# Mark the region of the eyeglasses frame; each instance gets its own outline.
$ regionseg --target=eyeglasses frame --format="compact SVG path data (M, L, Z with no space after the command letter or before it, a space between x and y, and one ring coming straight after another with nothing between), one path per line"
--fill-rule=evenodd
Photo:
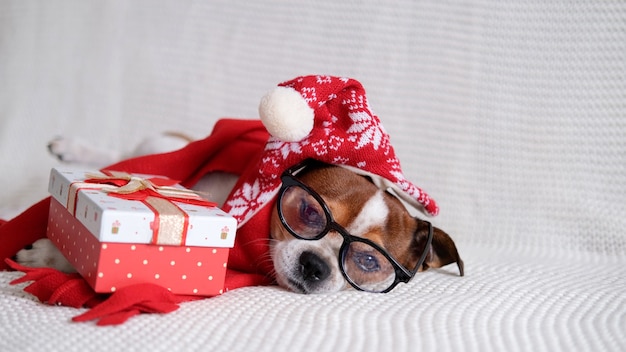
M421 220L428 224L429 229L427 242L423 252L414 269L410 270L406 268L401 264L383 248L376 243L366 238L359 237L352 235L342 226L335 221L329 208L326 203L318 193L308 186L296 178L296 174L306 168L310 163L315 161L307 160L284 171L281 177L281 187L279 191L276 204L279 218L284 228L295 238L307 241L313 241L321 239L333 230L341 235L343 239L338 258L340 271L348 283L357 290L369 292L376 292L363 289L356 284L346 273L344 269L344 261L348 246L353 242L362 242L372 247L381 253L393 266L395 273L395 278L393 283L388 288L378 293L386 293L390 291L400 282L405 283L409 282L415 275L424 262L431 246L433 237L433 226L429 221ZM303 189L317 201L321 206L327 219L325 228L316 236L312 238L300 237L287 223L283 214L281 200L286 190L294 185ZM419 229L415 229L416 234Z

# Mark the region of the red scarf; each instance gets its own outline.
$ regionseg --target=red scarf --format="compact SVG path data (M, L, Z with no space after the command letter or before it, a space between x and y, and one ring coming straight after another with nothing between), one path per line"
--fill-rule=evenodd
M260 120L223 119L217 122L210 136L190 144L179 151L130 159L107 167L104 169L136 173L160 175L181 181L182 186L191 187L209 172L220 171L243 175L255 172L269 136ZM0 260L0 266L4 271L10 268L26 272L25 276L12 283L33 282L24 289L48 304L92 308L85 313L74 318L74 322L98 319L98 325L120 324L138 313L165 313L175 310L180 302L200 298L196 296L176 296L163 287L150 284L136 285L120 289L112 294L96 294L79 274L65 274L53 269L36 269L23 267L7 259L6 263ZM224 289L226 291L240 287L272 284L272 265L268 258L269 221L272 205L268 204L251 219L238 229L234 248L230 251ZM45 237L50 197L41 201L10 221L0 223L0 258L11 258L25 246Z

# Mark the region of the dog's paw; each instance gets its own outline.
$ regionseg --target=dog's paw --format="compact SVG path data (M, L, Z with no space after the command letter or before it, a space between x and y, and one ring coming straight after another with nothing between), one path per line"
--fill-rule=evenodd
M84 147L81 143L77 141L70 138L57 137L48 143L48 151L54 156L61 161L70 163L80 161L80 152Z
M76 272L75 270L62 254L49 239L39 239L30 246L19 251L16 255L16 261L23 266L32 267L44 267L53 268L63 272L69 273Z
M102 166L110 164L118 160L119 158L115 151L103 150L99 150L85 142L76 138L71 138L57 137L48 143L48 149L51 154L64 163L73 164L77 164L97 166Z

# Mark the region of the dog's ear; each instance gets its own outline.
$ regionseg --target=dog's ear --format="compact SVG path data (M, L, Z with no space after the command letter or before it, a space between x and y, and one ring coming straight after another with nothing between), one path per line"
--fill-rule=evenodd
M460 276L464 276L464 264L458 253L455 243L450 237L450 236L440 229L433 226L433 237L431 245L427 253L426 257L419 271L427 270L429 268L438 268L456 262L459 270ZM418 252L418 257L422 253L427 242L429 229L429 224L426 222L418 219L418 228L415 234L415 245Z

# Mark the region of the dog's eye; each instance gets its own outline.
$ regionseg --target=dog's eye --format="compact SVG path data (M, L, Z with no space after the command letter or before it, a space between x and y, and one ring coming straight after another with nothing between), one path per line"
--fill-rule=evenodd
M324 228L326 224L326 219L323 210L319 209L319 205L315 204L309 203L307 199L303 198L300 202L299 211L299 216L302 223L309 227L316 228Z
M292 234L299 238L306 239L314 239L324 234L328 221L327 216L322 204L314 197L301 187L292 187L286 189L280 198L279 209L282 223L289 229Z
M380 265L378 259L373 255L369 252L354 252L352 255L352 259L359 269L363 271L368 273L375 272L380 270Z

